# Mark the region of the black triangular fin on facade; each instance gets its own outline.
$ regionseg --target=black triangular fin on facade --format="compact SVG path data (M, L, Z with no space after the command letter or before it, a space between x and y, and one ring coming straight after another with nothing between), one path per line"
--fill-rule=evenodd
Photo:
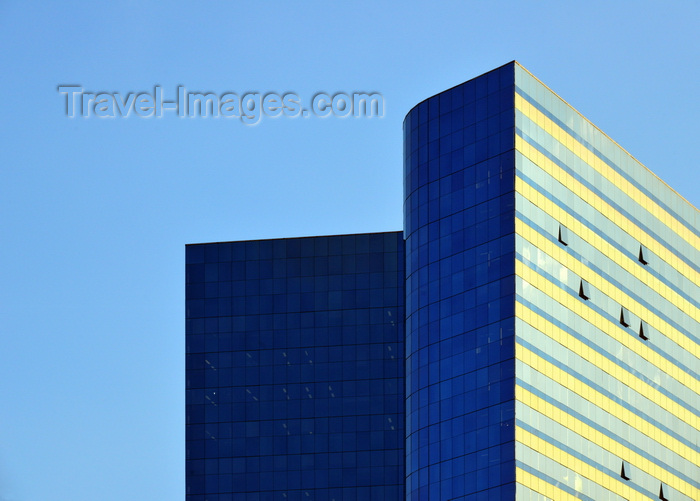
M622 464L620 476L625 480L629 480L630 479L627 475L625 469L625 465L623 460Z
M646 334L644 330L644 325L643 321L640 321L639 336L641 338L645 340L648 340L648 336Z
M561 224L559 225L558 238L559 242L566 246L568 246L568 238L567 231Z
M581 279L580 283L579 292L579 296L585 300L588 300L589 298L587 284Z
M621 307L620 318L620 324L626 327L629 326L629 321L628 316L624 308L625 307Z
M644 251L644 249L642 245L640 245L638 258L639 262L645 265L649 263L648 262L645 258Z

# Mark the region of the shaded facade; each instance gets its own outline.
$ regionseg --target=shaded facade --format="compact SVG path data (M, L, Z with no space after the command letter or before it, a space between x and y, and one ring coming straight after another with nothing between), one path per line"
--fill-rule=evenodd
M187 501L402 499L404 476L404 377L403 240L400 232L191 245L186 248L187 288L187 391L186 401Z
M515 61L421 102L409 112L404 123L404 233L193 245L187 247L188 285L188 500L252 499L569 500L700 500L700 214L697 210Z
M406 306L406 429L407 499L459 499L478 492L483 499L514 499L515 489L515 359L515 223L514 80L513 65L508 65L422 102L409 113L404 123L405 166Z

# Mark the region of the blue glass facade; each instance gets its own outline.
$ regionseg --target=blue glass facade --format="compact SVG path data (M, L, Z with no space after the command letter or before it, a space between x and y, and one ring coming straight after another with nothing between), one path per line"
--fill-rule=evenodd
M191 245L186 247L186 374L187 501L402 499L404 476L404 375L403 240L401 232Z
M407 500L474 500L513 499L515 494L514 437L514 191L514 65L510 64L421 102L408 114L404 123L406 275L406 428Z

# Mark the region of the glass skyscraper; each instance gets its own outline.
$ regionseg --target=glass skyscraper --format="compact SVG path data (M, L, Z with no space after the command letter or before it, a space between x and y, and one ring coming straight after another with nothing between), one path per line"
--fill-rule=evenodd
M187 501L292 499L455 500L700 500L700 216L698 211L515 61L421 102L409 112L404 123L404 233L394 233L195 245L187 246Z

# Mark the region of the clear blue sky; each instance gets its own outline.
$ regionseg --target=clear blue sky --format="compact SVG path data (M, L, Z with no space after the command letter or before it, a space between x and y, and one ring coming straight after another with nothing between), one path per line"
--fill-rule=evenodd
M699 2L599 1L320 2L312 1L48 2L0 1L0 170L0 501L184 500L184 244L196 242L394 230L402 229L402 117L423 98L516 59L695 205L700 205L700 175L698 171L700 10ZM294 92L306 99L318 92L377 91L386 99L386 116L381 119L268 118L251 127L230 119L129 118L125 119L65 118L65 98L56 91L60 84L80 84L86 91L150 92L160 84L169 100L178 86L210 92Z

